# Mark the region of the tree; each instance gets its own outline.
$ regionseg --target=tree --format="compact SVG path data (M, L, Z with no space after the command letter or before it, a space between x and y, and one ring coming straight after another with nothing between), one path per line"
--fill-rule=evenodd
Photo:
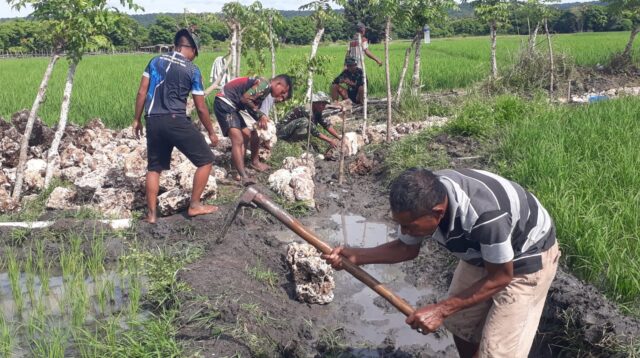
M476 16L489 25L491 41L491 76L494 81L497 77L498 73L497 68L496 52L497 32L498 26L505 23L508 19L509 13L509 3L505 0L476 0L472 2Z
M308 61L308 68L307 89L305 99L312 107L313 81L313 76L316 65L316 56L318 47L325 30L325 23L329 17L333 16L332 10L329 4L329 0L316 0L304 5L299 8L301 10L313 10L311 17L316 26L316 34L312 43L310 55ZM308 134L307 151L309 151L311 138L311 126L313 122L313 111L310 109L310 116L308 126Z
M421 79L420 75L421 69L421 45L423 37L423 28L425 25L442 23L446 22L448 11L456 7L454 0L414 0L407 3L407 15L413 28L414 28L416 41L415 44L414 67L412 83L412 91L415 96L419 93L421 86Z
M76 68L86 50L95 43L104 41L109 30L114 25L114 17L110 15L113 10L105 0L7 0L14 9L21 9L29 5L33 10L32 17L39 20L47 20L52 22L52 33L55 40L55 50L42 82L27 123L29 131L25 130L21 150L21 156L17 172L16 184L12 196L16 200L20 197L26 154L22 149L27 146L34 119L47 87L49 67L53 68L59 52L64 50L69 63L69 67L62 102L59 122L50 148L47 154L47 168L45 178L45 187L49 186L56 165L59 157L58 148L67 123ZM135 10L140 9L132 0L118 0L121 5Z
M626 61L631 62L631 55L634 41L637 35L640 31L640 0L611 0L609 3L613 13L617 14L621 14L632 21L633 26L631 32L629 39L622 54L622 56Z
M383 39L385 20L384 14L377 11L375 6L372 6L376 0L341 0L336 2L337 4L343 6L345 10L344 15L347 25L346 25L350 35L347 39L351 39L352 34L355 32L357 23L361 22L368 26L367 37L370 43L378 43L382 39Z
M174 36L178 27L176 19L172 17L164 15L159 15L156 19L155 23L149 27L149 41L153 44L173 44Z

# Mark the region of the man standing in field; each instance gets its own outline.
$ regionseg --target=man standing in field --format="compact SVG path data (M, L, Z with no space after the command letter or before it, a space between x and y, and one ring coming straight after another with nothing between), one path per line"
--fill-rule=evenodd
M214 101L214 112L223 134L231 139L232 147L232 163L238 173L238 179L244 184L252 184L256 181L248 175L245 169L244 160L247 148L251 147L251 167L258 171L265 171L270 168L259 160L259 141L257 133L253 129L253 123L248 122L257 121L257 127L261 129L267 129L269 119L268 115L261 110L261 105L270 93L276 103L290 98L293 90L292 79L286 75L279 75L270 80L257 77L239 77L227 83L217 95ZM249 117L245 119L246 115L242 116L245 110Z
M358 22L356 26L357 31L354 35L353 39L349 42L349 46L345 55L345 59L351 57L355 59L358 68L362 69L362 65L364 61L364 55L375 61L380 67L383 64L368 48L369 45L368 40L365 36L366 30L366 26L362 22ZM360 46L358 37L361 36L362 46Z
M391 185L390 202L393 219L399 226L399 239L373 248L335 248L331 254L322 256L335 268L340 269L343 258L357 265L380 263L396 263L413 259L418 255L421 244L426 238L433 238L460 259L452 280L447 298L434 304L418 308L405 322L423 334L431 333L443 325L454 334L454 341L461 357L489 357L526 358L531 348L550 285L555 275L560 255L552 219L536 198L517 184L492 173L471 169L431 171L413 168L403 172Z
M364 99L364 75L362 69L357 67L356 59L352 57L348 57L345 61L345 68L339 76L334 79L331 86L331 96L333 101L343 100L349 98L353 103L362 104Z
M310 116L308 108L303 105L295 108L288 112L286 116L277 124L277 134L278 138L290 142L307 140ZM336 131L328 121L322 115L328 103L330 103L330 99L324 92L313 93L311 110L313 114L313 121L311 125L311 135L320 139L328 143L332 148L336 148L339 144L340 137ZM317 130L317 125L320 125L335 138L331 138Z
M166 54L153 58L148 64L142 77L136 101L133 129L138 139L143 132L141 116L144 109L147 138L147 156L148 162L146 180L146 194L148 210L146 221L154 224L157 219L157 201L161 171L170 169L171 154L175 146L197 167L194 177L192 194L188 211L189 216L203 215L215 212L218 208L214 206L202 204L200 200L210 174L214 157L202 134L198 131L186 114L186 104L190 91L201 122L208 132L211 146L215 146L218 141L205 101L202 78L199 68L191 62L198 54L198 38L187 29L182 29L176 33L174 41L175 51L171 54Z

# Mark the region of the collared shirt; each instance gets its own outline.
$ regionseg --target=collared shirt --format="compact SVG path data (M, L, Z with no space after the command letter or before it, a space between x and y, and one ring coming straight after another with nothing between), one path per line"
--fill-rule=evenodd
M150 82L145 103L145 112L147 116L160 115L186 115L186 103L190 92L194 95L204 95L204 90L202 82L202 76L198 67L181 54L176 51L171 54L163 54L152 59L148 64L142 76L149 78Z
M458 258L476 266L483 266L484 262L499 264L513 261L514 274L526 274L536 272L542 268L541 253L552 247L556 240L554 224L548 213L535 196L525 190L518 184L487 171L466 169L452 170L448 169L435 172L446 189L449 202L447 212L433 236L438 243L444 246ZM426 239L400 235L399 239L408 245L415 245Z

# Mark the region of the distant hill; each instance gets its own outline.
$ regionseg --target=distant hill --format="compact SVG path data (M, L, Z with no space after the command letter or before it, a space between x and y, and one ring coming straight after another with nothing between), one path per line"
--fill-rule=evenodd
M607 2L597 1L592 1L590 2L577 2L561 4L556 4L550 5L553 7L562 10L568 10L572 8L578 7L586 5L590 5L607 6Z
M181 13L152 13L148 14L136 14L130 15L130 16L143 26L147 27L154 23L155 23L157 17L161 15L170 16L170 17L179 18L177 17L184 15Z

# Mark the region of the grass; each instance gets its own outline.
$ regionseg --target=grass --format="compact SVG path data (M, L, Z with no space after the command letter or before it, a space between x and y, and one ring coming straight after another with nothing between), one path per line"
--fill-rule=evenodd
M640 99L626 98L582 106L549 106L542 100L524 100L511 96L502 96L494 99L481 98L471 99L459 109L455 119L442 129L451 134L471 136L495 142L493 161L494 171L522 185L536 195L554 219L565 260L574 272L600 288L623 308L636 314L640 312L640 246L639 238L640 228L640 180L635 169L640 166L637 145L640 129L636 120L640 105ZM390 180L407 167L420 166L438 169L448 165L439 155L427 149L434 132L426 131L407 138L390 146L385 162Z
M133 114L134 99L142 72L153 55L149 54L88 56L78 65L70 115L70 122L83 124L96 117L101 118L109 127L122 128L130 125ZM489 70L489 37L467 37L460 38L434 39L431 44L423 46L423 58L421 79L426 91L466 87L487 77ZM23 108L30 108L48 62L47 58L1 60L0 77L5 85L0 88L0 116L10 118L11 114ZM556 52L564 52L573 57L578 65L590 66L606 63L612 54L623 49L628 37L628 32L592 33L558 35L554 36ZM55 68L46 101L41 108L40 115L49 124L57 123L67 66L67 62L62 59ZM342 68L344 45L328 44L320 47L318 53L330 59L325 64L327 75L315 78L316 88L328 91L329 85ZM498 36L498 62L501 68L508 66L521 43L526 40L526 36ZM282 46L277 52L277 67L281 72L293 65L300 56L308 56L309 47L290 47ZM392 88L397 87L405 50L409 43L405 41L394 41L390 47ZM384 69L368 62L369 93L374 96L384 96L386 92ZM214 58L223 53L203 53L195 62L199 65L208 84L208 75ZM382 44L371 46L372 51L381 58L384 53ZM245 64L242 71L249 75L249 70Z
M246 270L249 276L258 281L266 285L271 288L275 288L279 281L278 275L269 268L263 267L262 263L259 259L255 266L251 267L247 266Z

